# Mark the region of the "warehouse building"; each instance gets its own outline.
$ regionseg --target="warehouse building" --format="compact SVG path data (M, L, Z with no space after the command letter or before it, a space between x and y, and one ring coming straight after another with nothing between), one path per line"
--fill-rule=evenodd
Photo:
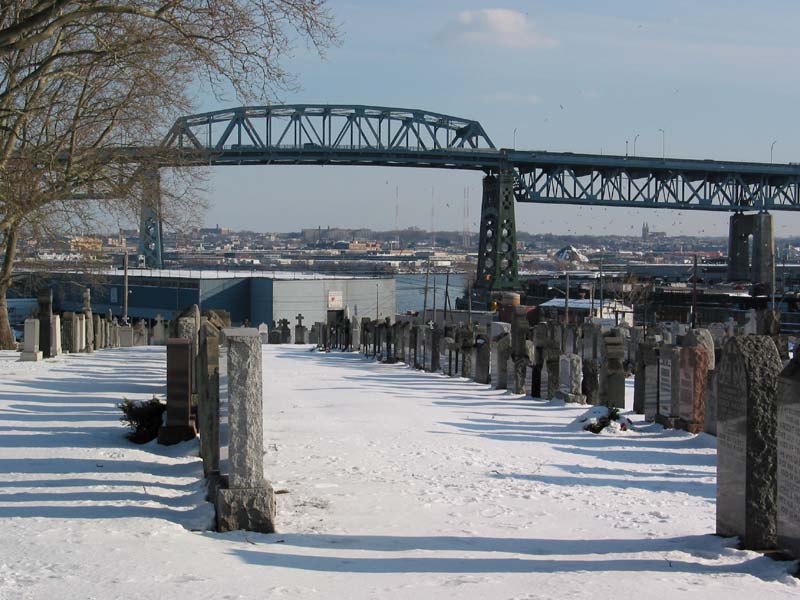
M395 281L393 277L330 276L305 272L173 270L131 269L128 275L128 315L132 318L154 319L158 315L169 320L195 303L201 310L218 309L229 311L234 325L256 325L286 318L294 325L296 315L303 314L305 324L344 317L394 318L396 306ZM83 272L23 273L18 277L14 287L15 296L35 297L37 291L51 287L54 293L54 311L75 311L81 309L83 289L88 287L91 291L93 311L105 313L110 309L116 317L123 315L124 275L120 269L89 273Z

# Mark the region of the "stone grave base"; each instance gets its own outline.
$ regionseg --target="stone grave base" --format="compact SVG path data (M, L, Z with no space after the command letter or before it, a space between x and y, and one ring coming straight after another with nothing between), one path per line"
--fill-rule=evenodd
M563 392L559 390L555 392L554 398L566 402L577 403L582 404L586 404L587 400L586 396L582 394L574 394Z
M253 531L263 533L275 533L275 525L276 504L273 489L268 483L263 488L250 488L218 489L215 506L216 512L217 531L222 532L241 530Z
M675 428L678 429L687 431L687 432L695 434L704 432L704 425L703 423L687 421L679 418L675 420Z
M165 445L173 445L185 441L193 440L197 434L194 424L189 425L171 425L163 426L159 429L158 438L158 444Z
M220 490L227 489L229 484L227 475L222 475L219 470L211 470L206 476L207 488L206 501L214 503Z
M655 422L661 425L666 429L673 429L677 428L677 423L679 419L676 417L670 417L659 414L655 415Z
M41 351L33 352L29 352L25 351L27 352L22 352L20 360L23 361L39 361L43 359L43 354Z

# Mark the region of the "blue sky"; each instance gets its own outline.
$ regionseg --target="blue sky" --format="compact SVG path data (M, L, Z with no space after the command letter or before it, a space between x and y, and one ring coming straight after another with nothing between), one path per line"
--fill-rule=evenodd
M796 76L800 53L796 25L800 20L800 2L773 0L750 3L719 0L626 1L550 0L496 4L467 1L334 1L329 5L341 26L342 44L329 50L324 60L300 46L285 65L296 74L301 88L276 99L287 102L372 104L426 109L479 120L497 146L512 146L516 127L516 148L624 154L626 139L630 149L637 134L637 154L661 155L661 129L665 130L666 154L673 156L769 162L774 139L774 162L800 162L800 82ZM395 189L400 193L399 225L430 228L432 203L435 229L462 229L465 191L469 186L470 228L476 230L480 204L480 173L364 167L223 167L211 171L207 223L277 232L319 226L361 226L387 230L395 225ZM568 207L517 205L518 229L534 232L637 233L646 219L653 228L675 233L727 234L727 214ZM800 235L800 214L777 213L776 235ZM233 97L221 100L202 95L198 110L210 110L241 104Z

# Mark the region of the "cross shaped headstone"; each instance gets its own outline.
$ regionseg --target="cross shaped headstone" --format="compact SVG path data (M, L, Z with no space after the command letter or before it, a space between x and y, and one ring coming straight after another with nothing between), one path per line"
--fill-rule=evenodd
M297 316L296 314L296 318L298 322L298 326L302 326L302 324L304 317L300 312Z

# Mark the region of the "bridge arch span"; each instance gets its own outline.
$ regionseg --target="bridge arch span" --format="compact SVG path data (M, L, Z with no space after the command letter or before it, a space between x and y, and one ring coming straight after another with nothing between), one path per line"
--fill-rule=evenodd
M494 150L495 146L478 121L417 109L358 105L293 104L292 105L246 106L186 116L178 119L162 142L163 147L192 151L226 153L261 153L273 150L342 151L358 150L427 152L461 150Z

